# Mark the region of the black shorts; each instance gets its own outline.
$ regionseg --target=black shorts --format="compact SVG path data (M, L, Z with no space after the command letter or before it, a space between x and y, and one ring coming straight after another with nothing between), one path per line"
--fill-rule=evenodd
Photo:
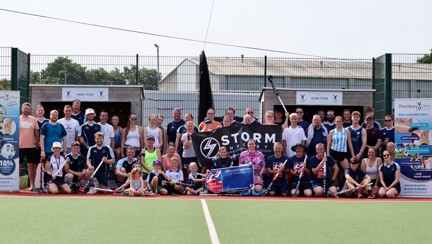
M331 149L330 152L330 156L335 160L338 162L340 162L348 158L347 152L343 152L335 151Z
M57 186L60 185L66 184L65 182L65 178L63 177L55 177L57 178L53 181L51 182L53 183L57 185Z
M97 171L99 172L96 172L95 176L94 176L98 181L99 184L106 186L108 186L108 177L107 173L101 171Z
M311 189L311 187L310 182L300 182L299 189L301 194L304 190ZM291 186L292 191L294 189L296 189L297 185L297 183L292 183Z
M23 149L19 149L19 157L21 162L25 157L27 159L27 163L39 163L39 161L40 155L39 157L37 148L21 148Z
M276 194L280 194L284 193L288 194L288 184L286 183L281 183L277 184L273 184L270 189L269 191L272 191L276 193Z

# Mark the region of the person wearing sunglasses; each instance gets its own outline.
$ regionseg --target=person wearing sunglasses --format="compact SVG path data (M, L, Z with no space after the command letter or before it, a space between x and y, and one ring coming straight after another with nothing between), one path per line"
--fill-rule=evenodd
M393 124L393 120L391 116L392 115L386 115L384 121L386 126L381 129L382 139L382 144L381 149L382 151L386 150L386 147L388 143L393 142L394 144L395 140L395 130Z
M379 178L381 186L378 192L378 197L383 197L392 198L397 197L401 190L400 185L400 168L399 164L391 160L389 151L385 150L383 153L384 163L380 166L379 171Z
M127 146L131 146L135 148L135 157L137 157L141 151L141 147L144 143L143 142L143 132L141 126L137 125L137 122L138 118L136 114L132 113L129 117L129 120L127 126L122 130L121 141L121 147L122 157L125 157L127 155L126 150Z

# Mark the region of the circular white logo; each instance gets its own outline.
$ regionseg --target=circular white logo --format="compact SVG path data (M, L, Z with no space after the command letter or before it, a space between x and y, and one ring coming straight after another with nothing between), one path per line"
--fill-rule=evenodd
M200 150L202 155L209 159L217 156L219 151L220 145L218 141L212 137L208 137L203 140L200 145Z

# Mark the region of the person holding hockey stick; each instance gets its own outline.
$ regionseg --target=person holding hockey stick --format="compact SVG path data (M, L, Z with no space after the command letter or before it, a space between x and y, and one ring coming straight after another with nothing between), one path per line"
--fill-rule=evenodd
M299 143L291 147L291 150L295 152L295 155L289 158L288 157L287 172L291 174L291 196L297 196L303 193L305 197L312 197L312 190L310 184L310 177L309 179L310 171L306 168L305 161L306 156L305 153L306 147L302 144Z
M337 192L337 188L334 184L339 171L338 167L332 157L324 154L325 148L324 144L320 143L316 145L316 149L317 155L310 158L307 162L307 168L312 171L312 175L313 191L315 196L318 197L323 196L324 191L329 191L331 196L332 195ZM329 185L328 189L324 189L324 163L326 166L327 175L326 179L327 185Z
M48 189L49 193L53 194L57 194L60 190L65 193L70 194L71 190L69 186L65 181L65 172L63 166L68 163L64 156L60 155L63 148L61 142L54 142L52 146L51 150L53 154L47 158L45 165L45 182L48 182Z
M97 181L97 186L95 182L95 187L104 189L108 189L108 175L109 165L114 164L115 162L115 158L113 150L107 145L103 144L104 140L104 136L102 132L98 132L94 134L96 145L90 147L87 154L87 167L88 167L86 175L88 179L94 173L96 168L101 161L104 165L95 173L94 177ZM97 191L90 189L89 194L95 194ZM93 178L89 180L94 180Z
M266 168L268 173L274 175L275 179L269 190L268 195L273 196L277 194L284 196L288 196L288 184L286 178L285 171L285 167L286 169L284 162L288 159L282 153L283 148L281 142L276 142L273 147L274 154L268 157L266 163Z
M66 177L67 181L73 184L72 187L76 191L77 191L76 187L85 184L86 176L86 170L87 166L86 162L86 158L82 155L80 153L81 148L81 144L77 141L73 141L71 144L71 150L72 152L66 155L66 158L69 159L69 164L68 162L65 166L65 170L67 173L65 177Z
M371 180L370 176L366 174L363 170L359 168L359 164L358 160L354 160L349 162L349 166L350 167L345 170L345 176L346 180L343 189L345 190L350 189L354 187L358 187L358 191L354 192L357 196L358 200L359 199L363 198L363 194L371 191L371 188L369 184ZM353 192L351 191L344 193L347 197L351 196Z

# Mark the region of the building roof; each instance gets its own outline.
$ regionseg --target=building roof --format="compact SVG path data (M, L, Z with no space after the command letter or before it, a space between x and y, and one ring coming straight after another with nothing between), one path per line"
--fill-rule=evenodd
M321 78L339 78L368 79L372 79L372 60L344 59L345 60L319 59L268 58L267 63L267 75L271 75L275 77L298 77ZM264 75L264 58L249 58L217 57L207 57L207 61L210 73L223 76L260 76ZM432 64L404 63L397 63L393 65L393 71L392 78L400 80L432 80ZM199 58L187 58L180 63L174 70L176 69L187 60L199 67Z

